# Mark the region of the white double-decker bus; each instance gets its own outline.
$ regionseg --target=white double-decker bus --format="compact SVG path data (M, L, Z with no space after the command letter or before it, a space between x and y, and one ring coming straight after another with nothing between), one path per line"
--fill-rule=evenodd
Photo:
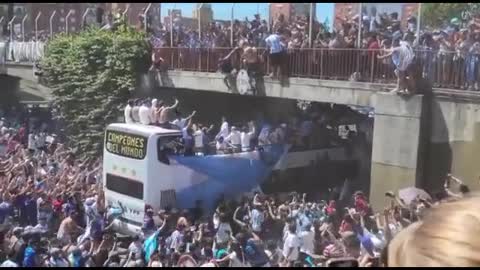
M265 146L258 150L247 152L200 156L186 156L176 153L175 149L179 144L182 136L181 131L165 129L159 127L136 124L110 124L106 130L104 148L103 182L107 205L123 208L123 214L114 221L115 227L118 231L128 234L140 233L144 217L145 205L149 205L156 211L168 207L175 207L181 209L186 209L194 207L197 200L201 200L206 210L213 210L220 195L231 198L259 189L260 185L269 178L273 170L282 170L305 167L318 158L328 155L335 160L340 160L344 158L343 148L335 148L293 152L288 153L289 145L277 145Z

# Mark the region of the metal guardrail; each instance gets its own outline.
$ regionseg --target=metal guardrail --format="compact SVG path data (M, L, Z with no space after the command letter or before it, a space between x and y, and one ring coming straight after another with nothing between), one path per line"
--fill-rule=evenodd
M396 82L396 77L394 73L395 67L390 57L381 60L376 57L383 54L383 50L356 49L290 49L284 56L284 67L285 75L292 77L298 77L328 80L352 80L364 82L390 84ZM416 61L424 77L433 83L435 88L466 89L476 85L480 86L480 55L470 53L461 58L455 51L441 54L434 51L416 50ZM157 53L164 59L166 66L172 70L179 70L203 72L217 72L219 68L219 60L228 54L233 48L159 48ZM269 74L271 70L268 55L263 48L258 48L257 52L260 62L259 67L264 74ZM235 53L231 59L232 66L238 70L243 67L240 60L240 53Z
M389 84L397 82L394 72L395 68L390 57L380 61L377 56L383 54L383 50L353 49L308 49L294 49L288 50L284 57L284 71L287 76L319 79L326 80L351 80L354 76L356 81ZM475 87L480 87L480 55L470 53L462 57L455 52L441 53L433 51L415 50L417 62L425 78L431 81L436 88L460 89L464 90ZM171 70L180 70L202 72L219 72L219 60L231 52L232 48L168 48L154 49L158 55L163 58L166 66ZM40 59L43 55L45 48L45 42L0 42L0 44L4 44L5 57L6 61L32 63ZM269 57L264 48L258 48L257 52L260 62L258 66L260 73L269 74L271 70ZM242 68L240 51L232 55L231 62L232 67L238 70Z
M45 47L45 43L43 42L28 41L26 42L12 41L14 42L0 42L0 46L6 49L1 52L1 56L2 60L0 61L5 61L21 63L27 62L28 63L32 63L36 61L40 60L44 53Z

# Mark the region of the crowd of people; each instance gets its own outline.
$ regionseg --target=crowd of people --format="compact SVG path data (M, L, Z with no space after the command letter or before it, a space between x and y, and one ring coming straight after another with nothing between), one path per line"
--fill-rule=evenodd
M66 267L111 267L174 266L249 267L288 266L308 267L321 266L385 266L426 265L426 262L403 257L402 236L416 228L437 226L430 220L449 208L467 212L466 208L454 208L459 202L436 206L446 200L458 200L468 194L468 187L450 175L445 184L445 196L433 199L418 196L409 201L393 193L386 194L392 201L379 215L373 212L365 195L359 191L350 196L345 190L333 192L322 200L308 199L313 195L295 193L266 195L257 193L251 198L244 197L240 202L220 198L215 213L207 213L202 209L200 200L193 209L164 209L157 213L147 206L141 234L134 236L118 235L112 229L111 222L123 214L123 208L113 208L105 204L101 183L101 160L96 158L78 159L62 144L51 142L44 146L21 144L22 130L4 133L3 126L11 130L7 121L2 120L2 139L17 142L16 147L3 156L0 163L1 194L0 213L1 222L0 253L1 267ZM426 239L425 246L431 236L421 231L414 231ZM433 265L436 257L431 256L428 264ZM417 243L407 242L415 249ZM455 253L460 260L464 257ZM393 243L386 248L393 238Z

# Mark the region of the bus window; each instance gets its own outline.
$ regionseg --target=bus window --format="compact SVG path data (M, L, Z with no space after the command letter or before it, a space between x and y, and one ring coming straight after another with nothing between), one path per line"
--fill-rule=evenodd
M138 199L143 200L143 183L122 177L116 175L108 174L107 172L106 179L106 186L108 190L112 191L131 197Z
M157 149L158 147L157 153L158 151L158 160L163 163L169 165L170 163L168 157L170 155L175 155L180 153L183 147L181 143L181 137L179 136L167 136L165 137L160 137L158 140Z

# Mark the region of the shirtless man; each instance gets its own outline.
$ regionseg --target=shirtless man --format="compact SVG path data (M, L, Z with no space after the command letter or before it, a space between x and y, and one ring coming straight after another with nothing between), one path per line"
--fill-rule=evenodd
M84 229L77 225L77 224L74 220L74 218L76 214L75 212L71 212L69 216L64 219L61 223L57 234L57 239L63 243L63 244L67 244L71 243L74 238L75 234L84 230Z
M178 104L179 103L177 99L175 99L175 103L171 106L169 107L164 105L162 101L159 101L159 106L161 106L159 110L157 112L159 126L164 128L171 129L170 119L171 111L177 108Z
M247 41L244 41L240 43L240 47L242 48L243 52L242 56L241 57L243 66L245 67L247 72L249 76L249 82L251 87L255 92L256 86L256 77L259 75L260 71L259 58L257 53L257 49L253 46L250 46Z

